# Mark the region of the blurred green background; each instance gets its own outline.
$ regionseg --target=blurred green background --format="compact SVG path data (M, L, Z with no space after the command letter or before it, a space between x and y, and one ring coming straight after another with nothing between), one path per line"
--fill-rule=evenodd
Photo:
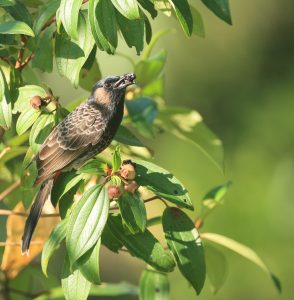
M204 39L196 37L187 40L181 29L163 38L157 45L157 49L165 48L168 52L165 83L165 99L169 104L186 106L198 110L206 123L224 141L225 153L225 175L221 174L206 158L193 147L183 142L179 142L167 135L158 137L150 146L155 149L155 160L161 165L174 172L186 185L196 205L210 188L231 179L234 183L226 198L225 204L216 210L205 223L204 230L224 234L253 248L265 261L268 266L282 281L283 292L279 296L268 277L254 265L242 258L224 249L229 265L229 270L225 284L216 296L212 294L208 281L199 299L293 299L294 291L293 277L294 229L294 204L293 200L294 188L294 59L293 16L294 2L289 0L279 1L260 0L255 2L236 0L231 2L233 26L228 26L210 13L199 1L192 1L204 17L206 35ZM116 256L104 249L101 257L103 281L113 281L128 280L137 284L143 265L128 255ZM55 94L60 96L63 103L69 102L88 93L82 90L75 90L66 79L62 80L56 74L44 75L44 81L53 88ZM131 65L122 56L111 57L99 51L98 58L103 75L125 73L132 70ZM170 276L172 299L196 299L195 291L176 272ZM162 15L155 23L154 31L171 26L177 26L175 21ZM121 43L119 51L129 55L136 59L135 50L130 50Z

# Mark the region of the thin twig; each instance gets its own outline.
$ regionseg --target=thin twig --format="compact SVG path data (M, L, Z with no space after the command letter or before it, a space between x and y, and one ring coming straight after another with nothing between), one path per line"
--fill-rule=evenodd
M0 242L0 247L11 246L21 246L21 242ZM44 244L45 241L31 241L31 243L29 244L34 245L39 245Z
M160 197L155 195L155 196L148 198L143 200L145 204L146 203L157 199L162 199Z
M19 179L2 192L0 194L0 201L1 201L10 194L21 185L21 180Z
M54 15L54 17L45 23L41 30L42 31L46 29L48 27L55 22L56 22L56 18Z
M24 60L25 61L21 63L21 65L19 69L21 69L25 67L32 59L34 57L34 53L32 53Z
M11 150L11 147L7 147L3 149L0 153L0 159L8 152Z
M23 212L18 212L10 210L0 209L0 215L15 215L23 217L27 217L28 215L27 213ZM61 216L57 213L53 213L49 214L41 214L40 217L57 217Z

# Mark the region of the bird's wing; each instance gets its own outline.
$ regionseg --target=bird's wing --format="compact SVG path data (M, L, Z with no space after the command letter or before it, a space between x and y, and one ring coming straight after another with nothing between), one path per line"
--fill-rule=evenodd
M37 184L43 181L44 179L49 178L56 172L68 166L73 162L81 155L87 151L89 147L98 143L106 127L105 120L103 116L103 111L94 108L86 104L79 106L79 107L66 117L66 119L57 126L46 139L41 148L36 158L38 170L38 177L35 184Z

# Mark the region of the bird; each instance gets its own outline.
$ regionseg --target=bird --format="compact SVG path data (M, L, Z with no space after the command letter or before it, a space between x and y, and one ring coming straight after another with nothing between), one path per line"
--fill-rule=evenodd
M98 81L94 86L88 99L74 110L61 122L55 127L42 144L39 151L34 158L37 167L38 173L34 186L40 185L40 188L31 207L24 229L21 246L22 255L29 255L30 242L45 203L50 196L55 178L62 172L73 169L77 169L89 159L101 152L108 147L115 135L123 118L126 87L135 83L136 74L131 73L120 76L108 76Z

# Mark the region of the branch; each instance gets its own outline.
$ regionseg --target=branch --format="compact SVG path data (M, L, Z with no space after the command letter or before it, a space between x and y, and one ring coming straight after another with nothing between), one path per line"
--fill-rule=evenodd
M24 61L25 62L22 62L20 67L18 68L20 69L24 68L31 60L34 56L34 55L33 51Z
M20 186L21 182L21 180L19 179L6 189L2 192L0 194L0 201L1 201L10 194L16 189Z
M27 213L23 212L18 212L10 210L0 209L0 215L15 215L23 217L27 217L28 215ZM49 214L42 214L40 215L41 219L43 217L57 217L61 216L57 213L53 213Z
M0 153L0 159L8 152L11 150L11 147L7 147L3 149Z
M42 32L44 30L51 25L56 22L56 18L54 15L54 17L45 23L41 30Z

